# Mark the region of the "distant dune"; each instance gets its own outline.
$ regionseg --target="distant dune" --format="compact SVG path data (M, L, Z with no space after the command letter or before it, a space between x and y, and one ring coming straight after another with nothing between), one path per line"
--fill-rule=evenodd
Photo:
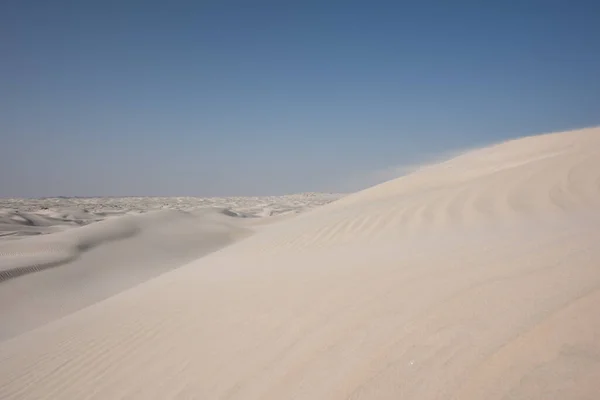
M218 211L190 216L181 211L121 217L42 236L1 242L4 282L0 282L0 303L4 341L0 342L0 399L387 399L597 399L600 386L600 128L527 137L473 151L272 224L243 225L242 219ZM69 263L14 277L33 265L44 265L37 257L69 258ZM211 245L201 245L192 238L215 238Z
M4 206L13 206L0 211L0 231L5 233L0 245L0 340L12 337L100 301L250 235L268 225L313 207L336 200L341 195L306 193L296 195L247 198L55 198L34 200L18 199L3 199ZM217 208L216 205L226 205L233 208ZM25 292L36 294L31 296L22 296Z
M234 218L217 209L209 209L192 212L167 210L111 219L63 232L20 240L0 242L0 314L3 322L0 326L0 339L11 337L71 313L137 285L147 280L250 235L250 229L244 227ZM31 292L31 297L22 295Z

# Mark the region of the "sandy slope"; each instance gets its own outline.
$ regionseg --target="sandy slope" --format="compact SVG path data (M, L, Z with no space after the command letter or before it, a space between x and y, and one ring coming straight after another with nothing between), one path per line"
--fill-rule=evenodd
M521 399L597 399L600 384L600 128L526 138L478 150L356 194L268 228L251 237L68 316L0 343L0 398L95 399Z
M249 225L219 209L205 209L189 212L167 210L111 219L63 232L19 240L0 242L0 340L6 339L64 316L125 290L250 235Z
M340 198L339 194L315 193L302 193L283 196L211 198L179 197L72 198L0 199L0 322L0 341L10 338L81 309L178 267L296 214Z

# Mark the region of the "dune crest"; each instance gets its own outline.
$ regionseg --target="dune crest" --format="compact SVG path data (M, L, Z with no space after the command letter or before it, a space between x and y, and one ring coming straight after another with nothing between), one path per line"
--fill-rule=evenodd
M0 393L2 398L177 399L453 399L593 399L600 391L600 269L600 127L524 138L476 150L355 194L269 227L246 239L70 315L0 343Z

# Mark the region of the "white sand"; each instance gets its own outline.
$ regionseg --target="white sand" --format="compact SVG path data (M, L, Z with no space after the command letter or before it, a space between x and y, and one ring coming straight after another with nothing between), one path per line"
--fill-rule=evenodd
M13 337L114 295L250 235L267 226L300 212L337 199L341 195L306 193L297 195L243 198L112 198L0 199L3 208L0 212L0 240L0 283L0 341ZM231 208L217 208L213 206L226 206Z
M16 241L0 242L0 314L2 321L0 328L0 341L64 316L137 285L145 281L250 235L251 231L233 218L216 209L207 209L194 212L161 211L140 215L111 219L64 232Z
M0 398L13 399L558 399L597 399L600 392L600 141L600 128L519 139L473 152L364 191L265 228L254 235L130 289L0 343ZM12 294L14 303L37 293L35 285ZM11 284L45 271L10 279L0 285Z

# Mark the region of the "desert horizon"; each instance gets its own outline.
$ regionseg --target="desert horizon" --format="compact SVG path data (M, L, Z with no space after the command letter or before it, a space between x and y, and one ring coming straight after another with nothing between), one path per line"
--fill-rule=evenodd
M600 2L529 0L525 2L371 1L315 1L110 2L1 0L0 125L0 400L600 400L600 23Z
M595 398L600 370L600 319L595 312L600 301L600 248L600 128L529 136L477 149L350 195L320 194L224 199L169 198L87 199L2 200L0 215L0 391L2 398L107 399L127 398L330 399L504 399Z

